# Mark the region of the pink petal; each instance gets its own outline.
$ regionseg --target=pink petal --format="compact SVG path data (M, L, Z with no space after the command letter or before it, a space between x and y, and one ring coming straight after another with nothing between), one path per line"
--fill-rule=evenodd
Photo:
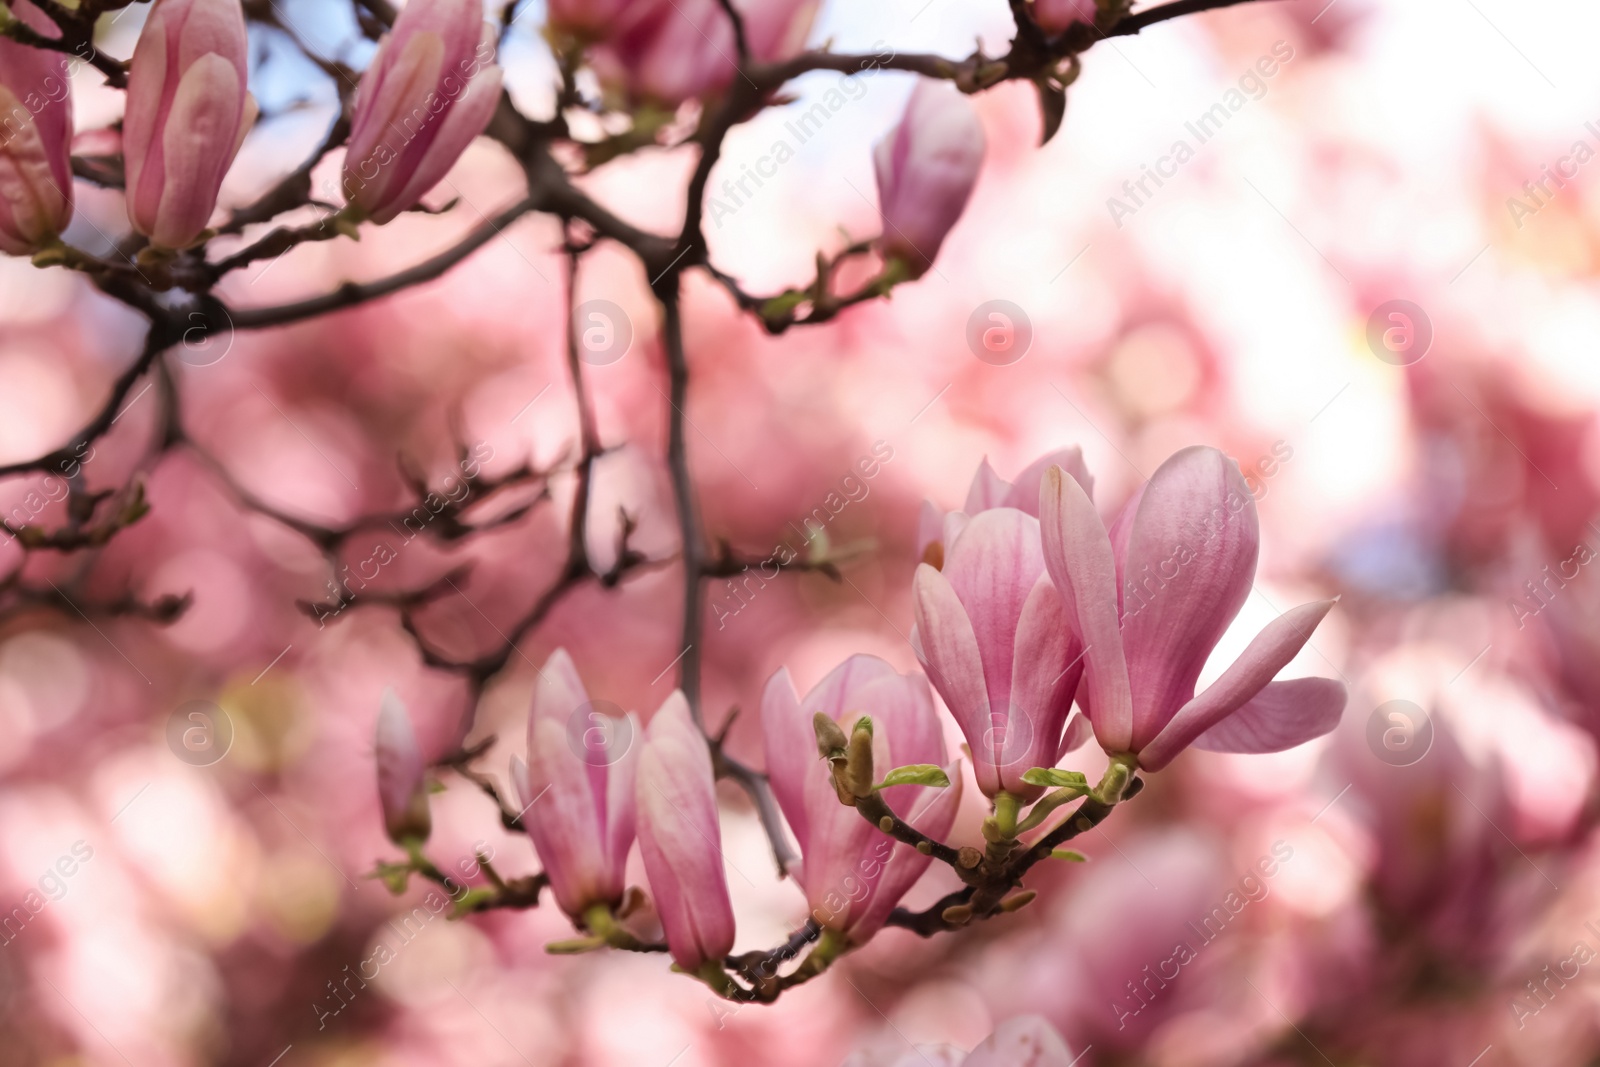
M807 850L808 822L805 800L807 778L825 771L819 758L812 724L802 710L787 668L780 668L768 681L762 696L761 715L766 769L773 792L803 854Z
M652 719L638 766L637 786L640 846L648 880L673 958L681 968L692 972L708 959L719 959L731 951L735 935L734 920L726 883L710 750L681 692L675 692Z
M1048 574L1041 574L1027 600L1017 631L1006 730L996 732L993 757L999 769L1002 789L1030 800L1044 791L1021 781L1022 774L1034 767L1055 765L1061 737L1083 669L1080 643L1073 635L1063 599Z
M447 60L444 39L435 33L419 33L390 45L382 54L386 64L380 76L369 70L367 77L377 78L375 92L363 93L347 149L344 170L346 192L352 201L375 218L382 214L412 173L405 159L409 145L423 138L431 139L436 121L431 121L427 100L436 90Z
M982 461L970 485L963 511L971 517L983 511L1000 506L1012 488L1010 484L999 477L985 457Z
M1193 743L1194 747L1212 751L1242 753L1265 753L1283 751L1329 733L1337 726L1347 702L1348 695L1342 681L1312 677L1270 683L1236 711L1199 736Z
M895 674L869 683L857 690L853 704L872 717L875 730L874 744L875 776L880 779L892 768L916 764L944 766L947 756L943 733L934 705L928 679L922 674L914 672L908 675ZM903 817L917 808L927 791L925 787L905 785L886 788L881 795L892 810ZM848 714L843 721L851 721Z
M985 152L984 128L971 104L953 87L921 78L913 90L900 124L873 150L886 255L904 260L915 277L928 270L949 230L958 222L977 180Z
M1122 579L1122 634L1133 701L1133 749L1142 751L1194 694L1194 684L1213 649L1249 594L1254 578L1259 538L1255 503L1235 463L1213 447L1191 447L1172 455L1155 473L1141 498L1129 529Z
M1128 751L1132 739L1131 698L1117 608L1115 561L1106 531L1081 485L1056 467L1045 474L1041 499L1041 525L1044 559L1083 647L1085 691L1095 733L1103 748L1114 754Z
M973 626L953 587L941 572L925 564L918 566L913 586L913 608L916 624L912 637L919 658L971 746L976 739L973 755L980 788L990 795L1000 787L992 762L982 751L982 740L991 727L984 671Z
M186 248L196 240L210 220L224 176L233 159L233 152L218 147L236 145L245 101L243 85L234 66L219 54L207 53L193 63L180 80L161 130L163 179L155 223L147 235L155 245L177 249Z
M1039 517L1042 484L1045 473L1053 466L1059 466L1079 483L1088 497L1092 500L1094 480L1087 468L1080 447L1075 446L1047 454L1032 463L1017 476L1005 498L999 506L1012 507L1034 516Z
M850 657L833 670L807 694L803 702L808 733L812 738L811 751L815 754L814 734L810 731L811 716L820 712L837 721L843 722L848 714L852 718L845 725L847 732L856 716L867 713L860 706L854 695L859 688L880 679L901 677L893 667L881 658L865 654L858 654Z
M385 222L413 206L430 190L443 180L472 141L485 130L500 102L503 73L499 67L491 67L479 73L464 92L444 113L425 152L415 163L409 177L401 188L374 217L374 222Z
M1156 770L1165 765L1198 737L1219 724L1262 690L1294 657L1310 638L1316 627L1337 602L1330 600L1301 605L1281 615L1266 626L1232 665L1203 693L1190 700L1166 725L1151 743L1140 750L1140 765L1149 770Z
M602 824L584 761L570 750L565 724L550 718L534 717L530 723L527 769L527 810L522 817L559 904L568 915L578 918L590 904L620 898L622 886L611 883L602 840Z
M867 906L856 918L851 929L852 938L859 943L868 940L881 928L899 901L918 882L933 860L905 843L893 842L893 849ZM945 767L951 785L945 788L919 787L921 793L909 815L901 814L912 827L937 840L944 840L949 833L959 809L963 785L958 761ZM881 854L884 846L875 841L876 854Z
M605 806L600 813L605 826L604 844L608 873L620 890L625 870L627 854L635 838L636 826L636 801L635 776L641 747L636 740L643 734L637 715L630 713L626 717L627 728L619 734L630 739L625 748L609 762L591 768L591 779L597 772L605 778L604 790Z
M948 579L972 624L982 662L990 712L995 713L1008 709L1017 630L1027 600L1045 569L1037 520L1015 509L995 508L973 516L955 543L948 546L942 574Z
M1089 741L1093 734L1093 730L1089 720L1085 715L1080 714L1072 717L1069 721L1063 735L1060 747L1052 764L1057 763L1068 754L1075 751Z

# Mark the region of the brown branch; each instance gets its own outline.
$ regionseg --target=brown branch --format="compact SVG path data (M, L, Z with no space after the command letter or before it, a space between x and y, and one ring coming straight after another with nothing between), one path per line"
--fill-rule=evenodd
M0 478L35 472L54 473L76 463L80 457L81 450L106 434L119 416L119 410L134 386L148 371L164 350L175 341L166 322L155 322L151 327L140 355L113 382L108 396L98 413L65 444L56 449L30 460L0 466Z
M380 299L416 285L436 279L501 234L505 227L537 207L536 199L529 197L521 200L487 220L454 246L404 271L367 283L348 283L328 294L277 307L226 310L235 329L258 329L285 325Z

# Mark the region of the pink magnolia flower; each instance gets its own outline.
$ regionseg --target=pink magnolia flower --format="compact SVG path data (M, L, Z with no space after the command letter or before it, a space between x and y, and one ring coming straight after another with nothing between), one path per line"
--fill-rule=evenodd
M1041 509L1045 564L1068 604L1071 626L1084 647L1085 691L1079 696L1101 745L1112 755L1134 754L1144 770L1160 770L1188 745L1227 752L1273 752L1290 748L1333 730L1347 699L1343 684L1320 677L1273 683L1272 678L1295 656L1336 601L1319 601L1293 608L1268 625L1206 692L1195 695L1196 681L1209 656L1252 590L1260 536L1254 501L1236 464L1214 448L1190 447L1171 456L1129 501L1108 534L1088 497L1074 479L1053 469L1045 476Z
M990 482L981 468L967 506L987 507L971 517L946 517L946 531L957 529L940 567L919 564L913 584L914 629L911 643L967 739L979 788L989 797L1003 791L1031 800L1043 790L1021 780L1034 767L1054 767L1061 757L1087 740L1088 725L1080 718L1066 728L1083 666L1083 646L1071 630L1066 604L1046 569L1038 519L1016 507L987 505L993 498L1011 499L1011 487L1001 494L998 478Z
M954 540L971 516L993 508L1007 507L1022 511L1036 518L1039 514L1040 488L1044 474L1051 466L1059 466L1074 476L1092 498L1094 480L1085 465L1080 447L1074 446L1046 454L1033 462L1011 482L1001 479L985 458L981 463L970 485L962 511L943 512L931 501L924 500L919 519L917 554L919 560L940 568L944 557L945 547Z
M392 689L386 689L382 697L375 738L378 789L387 834L397 845L409 838L425 840L429 836L431 825L424 761L406 708Z
M0 250L11 255L29 255L52 243L72 218L73 192L70 151L73 126L70 84L63 56L0 38ZM20 20L43 33L50 22L24 0L17 0L12 11Z
M484 131L499 102L503 72L494 64L494 32L484 21L482 0L413 0L405 5L360 83L344 168L344 188L349 201L373 221L383 225L411 207L444 178L474 138Z
M1033 0L1032 6L1034 19L1045 32L1053 36L1064 31L1076 21L1090 26L1094 25L1097 12L1096 0Z
M630 714L614 733L614 743L595 748L574 737L573 721L587 728L589 698L569 654L560 648L550 656L540 675L528 724L526 766L514 760L511 771L526 825L558 903L569 916L580 919L591 905L615 905L623 898L626 857L635 835L635 767L639 755L631 742L638 732L636 717Z
M157 246L179 250L191 246L203 233L215 208L221 184L258 111L247 90L247 33L239 0L157 0L143 29L131 61L123 132L128 214L133 227Z
M959 219L974 188L986 148L984 129L970 103L953 86L924 79L916 84L900 122L873 150L883 227L882 252L887 259L903 263L914 278L929 270L945 237Z
M682 692L675 692L651 720L637 769L636 796L639 843L649 883L672 956L679 967L692 974L708 960L720 960L733 949L735 926L724 873L712 762L709 747L700 729L694 723Z
M815 919L826 928L839 931L856 943L864 942L880 929L897 903L927 868L930 858L887 836L838 798L827 762L819 758L812 719L819 711L840 724L848 735L861 716L870 716L874 725L874 765L879 779L891 769L912 764L946 765L946 753L926 677L916 673L901 675L882 659L856 654L831 672L801 701L785 668L770 678L763 695L762 713L767 769L775 795L803 854L799 870L790 872L805 891ZM953 764L945 769L953 784L945 788L905 785L885 788L881 795L895 813L925 834L938 838L949 832L960 800L960 779Z
M620 11L614 27L590 53L591 64L611 94L630 104L651 103L673 110L686 100L720 95L736 76L738 52L733 28L718 0L635 0ZM743 0L737 4L744 23L747 44L755 61L770 62L796 55L804 45L817 8L817 0Z

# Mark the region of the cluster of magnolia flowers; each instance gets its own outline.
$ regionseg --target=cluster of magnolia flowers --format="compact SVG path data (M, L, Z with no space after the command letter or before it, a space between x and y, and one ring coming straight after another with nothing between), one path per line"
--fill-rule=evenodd
M128 67L126 112L120 131L128 220L147 241L146 261L191 248L207 239L223 182L258 113L247 86L247 31L240 0L155 0ZM383 225L416 206L485 129L502 97L493 26L484 20L483 0L409 0L358 84L342 173L345 207L331 222L343 233L366 221ZM551 3L546 34L566 62L587 62L598 76L607 105L631 110L637 123L658 123L689 99L715 99L735 76L733 27L717 0L571 0ZM73 218L71 58L0 38L0 251L56 263L65 252L60 237ZM966 97L947 84L923 80L913 94L901 121L877 147L874 160L884 226L881 248L896 281L924 274L970 197L985 151L983 128ZM812 25L813 0L763 0L744 11L744 36L753 62L798 54ZM59 38L60 29L28 0L14 0L11 15L42 37Z
M241 0L155 0L128 68L126 108L120 135L129 223L153 248L168 252L187 249L204 238L224 180L258 113L248 89L248 38ZM482 0L416 0L405 6L359 84L344 170L347 218L384 223L412 206L443 177L470 142L484 130L499 100L500 71L492 65L493 38L483 20ZM0 248L12 255L34 255L54 249L73 215L71 59L0 38L0 236ZM13 0L10 14L43 37L59 37L60 30L29 0Z
M1189 746L1243 754L1280 751L1322 735L1336 726L1347 696L1340 682L1319 678L1274 681L1335 602L1309 602L1273 620L1211 685L1196 694L1200 671L1252 590L1260 539L1254 500L1236 464L1214 448L1192 447L1170 457L1106 528L1091 500L1092 480L1077 449L1046 455L1009 484L983 464L959 513L925 506L913 592L915 653L926 673L902 673L880 658L855 654L802 697L783 668L770 679L760 700L767 776L801 859L787 872L805 893L817 943L802 966L811 974L875 936L936 856L982 889L941 915L949 927L1015 909L1032 896L1005 896L1021 878L1011 859L1083 818L1084 806L1051 824L1057 808L1081 799L1101 814L1131 792L1136 773L1159 771ZM624 922L637 908L624 881L625 862L637 838L657 917L675 964L729 997L749 995L725 970L735 939L735 921L724 876L711 749L684 695L674 693L651 718L640 745L607 747L600 759L573 742L572 723L591 703L571 657L557 650L541 670L528 723L526 764L514 759L510 775L555 900L586 936L559 949L645 946ZM429 830L425 768L404 709L390 696L379 719L377 745L380 794L390 836L415 851ZM945 749L935 691L960 727L976 787L991 801L984 851L945 844L960 802L963 770ZM1111 761L1098 786L1057 765L1093 735ZM632 714L618 737L639 732Z

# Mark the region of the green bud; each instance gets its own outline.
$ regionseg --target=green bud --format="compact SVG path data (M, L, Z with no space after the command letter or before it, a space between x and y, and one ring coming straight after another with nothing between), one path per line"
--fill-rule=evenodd
M845 784L856 797L870 796L873 790L873 737L870 719L863 718L857 725L850 739Z

